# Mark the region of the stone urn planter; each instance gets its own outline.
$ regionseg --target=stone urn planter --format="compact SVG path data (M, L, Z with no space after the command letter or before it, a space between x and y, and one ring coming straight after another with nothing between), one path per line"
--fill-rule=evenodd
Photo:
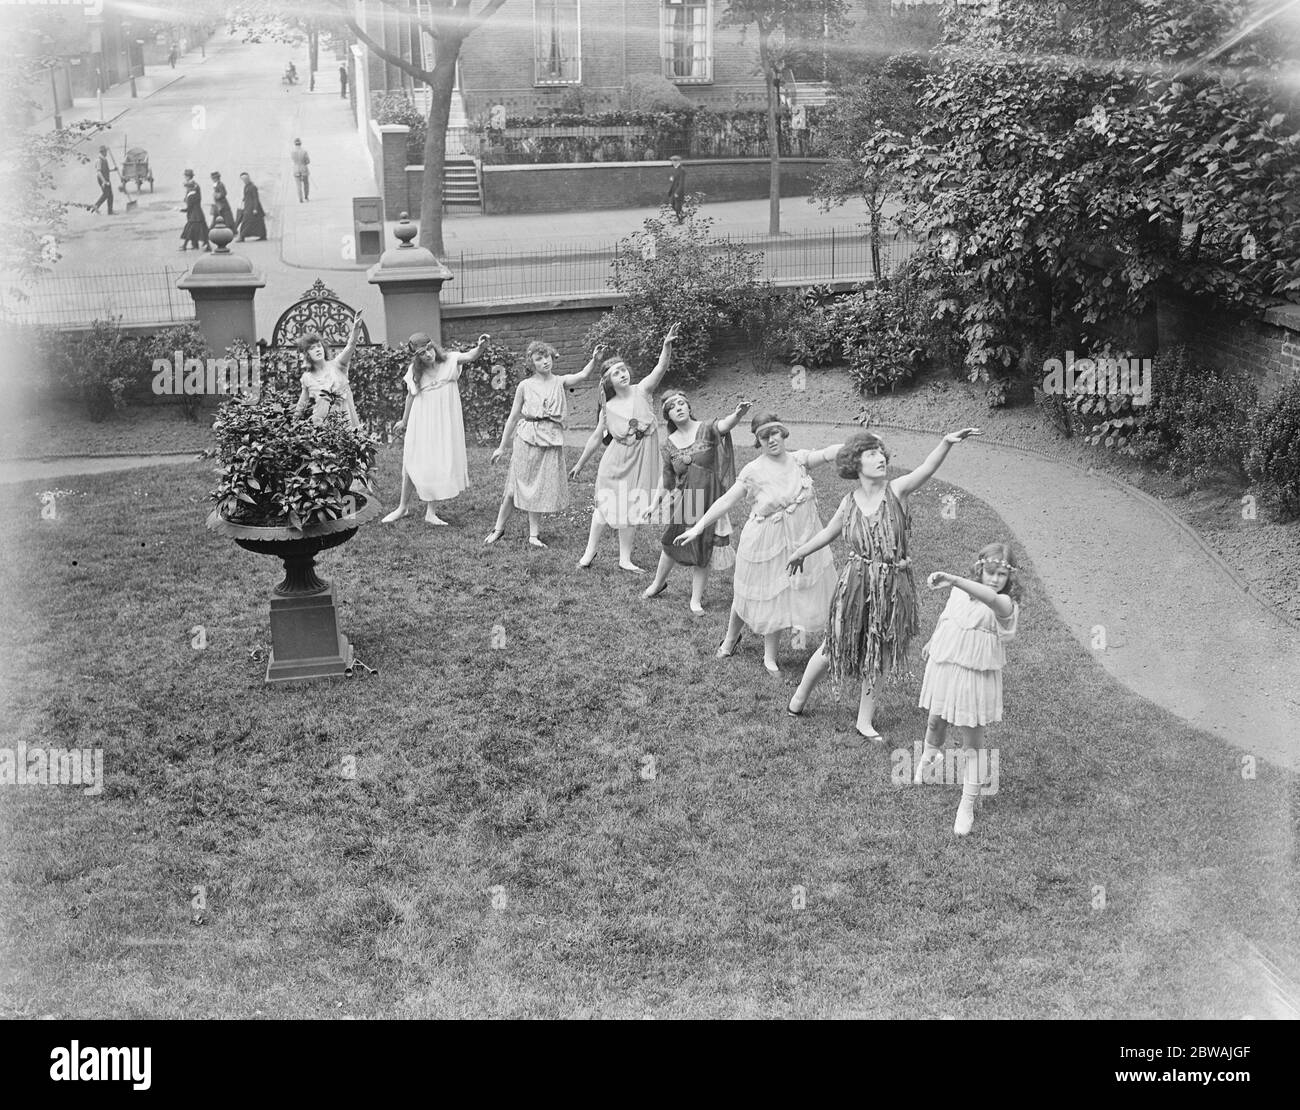
M315 558L320 552L339 546L354 536L361 525L383 511L378 499L355 492L349 495L352 510L336 520L306 525L300 530L282 526L258 526L229 521L215 508L205 521L209 531L230 538L247 551L274 556L284 561L284 579L274 588L270 604L272 650L265 677L267 683L308 680L352 674L353 651L346 637L338 629L336 587L316 575Z

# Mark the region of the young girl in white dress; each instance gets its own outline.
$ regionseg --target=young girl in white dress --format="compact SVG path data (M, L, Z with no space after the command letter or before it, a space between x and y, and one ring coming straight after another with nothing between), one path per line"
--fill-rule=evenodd
M434 511L433 502L457 497L469 484L459 381L463 365L478 358L491 338L486 333L479 336L476 347L466 352L446 351L426 333L417 333L407 342L413 357L403 380L407 388L404 413L393 429L404 432L402 484L398 508L381 519L388 524L408 515L412 494L429 503L424 520L430 525L447 525Z
M620 357L607 361L601 381L602 392L598 422L570 476L576 479L585 463L603 439L610 444L599 465L595 487L595 504L587 547L578 565L585 570L596 557L597 545L607 526L619 530L619 568L638 574L645 572L631 561L636 528L647 519L660 476L658 426L652 395L669 367L679 324L673 324L663 342L661 355L654 369L639 383L632 385L631 371Z
M544 549L547 545L540 539L541 515L563 511L570 503L564 459L564 422L567 415L567 389L586 381L606 349L601 345L596 346L591 359L581 371L570 375L555 375L552 370L559 353L552 345L534 339L525 351L533 374L519 383L510 415L503 430L500 446L494 451L490 462L496 464L512 441L514 446L502 503L493 529L483 541L488 546L502 537L513 508L528 512L530 546Z
M941 757L947 727L956 728L966 755L963 776L963 793L953 829L956 836L968 835L973 825L975 804L980 792L978 752L982 749L985 725L1002 720L1002 670L1005 664L1005 641L1016 635L1019 611L1016 572L1009 544L991 543L978 552L971 579L936 571L927 578L930 589L952 587L946 607L921 655L927 662L918 706L929 711L923 754L915 769L914 782L926 782L926 769Z
M792 576L786 569L796 547L823 529L809 470L835 458L843 445L837 442L820 450L787 452L784 444L790 433L775 413L756 413L750 423L760 455L741 470L734 485L694 524L674 541L681 545L692 541L747 494L753 500L753 510L741 534L735 557L733 601L727 632L716 653L720 657L733 656L745 625L764 637L764 666L771 674L780 674L776 653L781 631L794 628L797 637L818 638L825 628L836 581L833 555L824 547L808 556L800 576Z
M346 372L346 368L354 352L361 322L362 311L358 310L354 317L346 345L334 359L328 359L322 336L314 332L302 336L296 344L308 368L301 375L301 394L294 411L295 419L300 417L311 407L313 423L322 424L328 417L345 420L350 428L361 428L361 422L354 403Z

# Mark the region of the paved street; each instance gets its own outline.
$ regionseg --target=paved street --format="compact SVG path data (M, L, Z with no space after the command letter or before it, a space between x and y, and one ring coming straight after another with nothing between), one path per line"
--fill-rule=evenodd
M197 256L180 252L182 170L195 170L207 209L211 194L209 172L220 170L237 209L241 192L238 174L246 170L260 190L272 240L237 245L268 281L257 297L259 332L268 336L279 313L319 277L349 303L366 309L374 339L383 339L380 297L361 266L345 257L343 246L351 237L351 200L377 192L348 102L340 99L331 58L322 57L323 78L315 92L283 85L279 75L292 56L303 73L306 60L277 44L244 44L220 34L208 44L206 58L192 51L175 68L155 67L138 83L138 100L123 85L104 98L102 115L113 124L103 139L120 165L128 147L145 147L155 180L128 209L120 192L115 195L115 216L72 211L57 275L99 275L87 300L74 308L59 283L60 298L81 320L114 308L128 312L132 297L141 303L159 300ZM599 281L607 267L591 254L638 230L651 208L518 216L450 215L444 221L444 237L453 273L465 255L465 292L452 285L447 300L460 303L510 286L509 296L548 295L571 290L573 280ZM842 243L864 214L860 203L825 214L803 197L783 201L782 232L816 236L817 257L829 260L829 235L834 228L841 244L836 276L849 275ZM767 228L767 200L706 204L716 234L762 236ZM288 156L294 137L301 137L312 158L312 198L307 204L297 202ZM60 191L92 202L97 194L92 164L64 167ZM765 244L777 275L790 275L792 258L809 257L808 248L784 237L780 244ZM531 261L487 264L469 257L522 252L535 256ZM536 255L587 255L581 273ZM83 100L65 118L99 118L98 102ZM175 292L176 303L188 314L188 296Z

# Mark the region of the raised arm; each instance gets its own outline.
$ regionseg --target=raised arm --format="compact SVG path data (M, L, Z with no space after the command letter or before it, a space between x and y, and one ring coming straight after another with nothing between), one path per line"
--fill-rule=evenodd
M486 333L479 336L475 347L469 351L463 352L451 352L458 362L462 364L472 362L479 358L483 352L484 348L490 341L490 336Z
M672 345L676 339L680 325L675 322L669 330L663 342L660 357L654 369L639 385L645 389L647 393L653 393L658 387L671 362L672 352Z
M973 598L987 605L999 618L1004 620L1010 617L1014 610L1014 602L1007 594L999 593L985 585L966 578L939 571L931 573L926 582L933 589L941 588L946 585L961 589Z
M341 368L345 368L354 354L361 321L362 310L358 309L353 320L350 331L348 341L337 357L337 365Z
M790 575L802 571L804 561L808 556L825 547L839 536L844 526L847 508L846 502L842 501L833 517L823 529L795 549L787 565Z
M591 358L581 371L561 376L560 380L563 386L568 387L574 386L585 381L599 364L603 358L607 348L605 344L598 344L594 349Z
M490 459L491 464L497 462L510 442L520 418L524 401L524 385L521 381L517 387L512 408L503 430L500 446L495 450Z
M936 472L946 457L951 446L961 442L970 436L982 434L979 428L965 428L945 436L921 465L911 472L894 480L893 487L897 495L901 497L908 495L925 484Z
M742 401L734 411L719 419L717 425L719 433L725 435L731 432L736 425L750 409L752 402Z

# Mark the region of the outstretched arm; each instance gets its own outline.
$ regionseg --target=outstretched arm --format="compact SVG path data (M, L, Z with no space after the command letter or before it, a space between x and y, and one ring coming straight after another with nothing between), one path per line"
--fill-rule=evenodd
M602 359L607 349L605 344L598 344L594 349L591 358L581 371L572 374L561 376L561 383L567 388L581 383L587 379Z
M835 459L844 445L843 443L835 443L818 450L811 450L807 452L807 460L806 464L809 468L820 465Z
M748 401L742 401L734 411L721 418L717 422L718 432L723 435L729 434L749 410L752 403Z
M699 520L674 540L674 544L685 544L694 540L708 527L717 521L741 499L744 493L744 486L738 480L726 493L719 497Z
M603 409L597 426L593 431L583 450L577 463L570 472L570 477L576 479L586 462L595 451L600 443L605 433L605 419Z
M934 590L948 585L961 589L973 598L983 603L993 610L998 617L1004 620L1011 616L1014 609L1014 603L1007 594L998 593L981 583L945 572L938 571L932 573L927 580L927 585Z
M647 393L653 393L658 387L664 375L670 364L672 355L672 345L676 339L680 325L674 322L664 340L660 357L654 369L639 385L645 389Z
M804 561L808 556L825 547L840 535L843 528L846 514L846 503L843 501L828 524L819 532L795 549L787 565L790 575L802 571Z
M934 474L943 462L952 446L971 436L982 434L979 428L965 428L945 436L921 465L908 474L894 480L893 487L898 496L904 497L924 485Z
M496 463L504 452L514 433L522 412L524 397L523 381L517 387L513 406L503 430L500 446L495 450L489 461Z
M490 336L485 333L478 337L477 345L469 351L463 352L452 352L455 359L461 364L472 362L479 358L483 352L484 348L490 341Z

